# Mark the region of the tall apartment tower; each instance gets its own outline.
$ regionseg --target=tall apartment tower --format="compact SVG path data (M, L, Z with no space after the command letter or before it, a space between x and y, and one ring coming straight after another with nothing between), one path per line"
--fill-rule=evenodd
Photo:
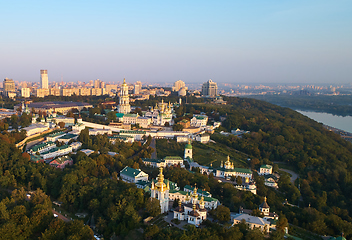
M5 96L9 96L9 94L7 93L13 92L14 94L15 90L15 84L13 80L14 79L11 79L5 78L3 82L3 86L4 94Z
M217 95L217 91L218 89L217 84L210 79L208 81L203 84L202 89L202 94L203 96L216 97Z
M46 89L50 88L48 86L48 79L47 70L40 70L40 76L41 74L40 79L41 87L42 89Z
M126 114L130 113L131 110L129 102L128 86L125 81L125 77L122 85L119 99L119 105L118 109L119 113L123 113Z
M139 94L139 93L142 88L142 83L139 81L137 81L134 86L134 94Z

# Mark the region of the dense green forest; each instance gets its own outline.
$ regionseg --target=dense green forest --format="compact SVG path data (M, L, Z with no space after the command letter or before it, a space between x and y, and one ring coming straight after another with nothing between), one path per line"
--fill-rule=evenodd
M290 213L286 215L289 221L321 234L328 234L333 229L351 233L347 227L351 225L352 197L352 181L351 177L352 163L352 144L344 140L338 135L324 129L322 125L290 109L281 107L268 103L252 99L234 98L224 98L229 104L224 106L205 104L191 104L179 107L176 111L180 117L186 112L206 112L211 119L216 119L220 116L226 116L221 130L229 131L238 128L250 131L250 134L245 134L240 138L233 136L226 137L219 134L213 134L211 139L243 152L251 156L251 165L257 167L262 163L283 162L294 168L302 176L295 186L299 185L302 199L299 203L299 192L288 194L289 201L304 207L310 206L311 215L316 215L315 219L321 221L318 228L310 226L313 221L298 217L304 213Z
M269 102L280 106L287 107L298 110L302 110L331 113L335 115L348 116L352 116L352 95L335 95L331 96L325 95L295 95L281 94L279 95L260 95L248 96L248 97Z

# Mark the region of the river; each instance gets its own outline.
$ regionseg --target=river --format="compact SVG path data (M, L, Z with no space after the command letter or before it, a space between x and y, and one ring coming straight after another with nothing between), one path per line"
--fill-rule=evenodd
M352 133L352 116L346 116L346 117L334 115L333 114L318 112L307 111L295 110L298 112L316 121L332 127L336 128Z

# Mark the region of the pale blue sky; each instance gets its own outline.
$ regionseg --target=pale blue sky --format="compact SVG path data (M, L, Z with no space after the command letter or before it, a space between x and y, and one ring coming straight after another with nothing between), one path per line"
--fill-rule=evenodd
M127 81L172 82L181 79L187 83L203 82L210 78L217 82L242 83L283 83L287 82L308 83L352 83L352 1L332 0L262 1L98 1L0 1L1 18L0 23L0 78L8 77L21 81L39 81L39 69L48 69L49 81L59 81L62 73L64 81L87 81L98 78L107 82L120 81L125 76Z

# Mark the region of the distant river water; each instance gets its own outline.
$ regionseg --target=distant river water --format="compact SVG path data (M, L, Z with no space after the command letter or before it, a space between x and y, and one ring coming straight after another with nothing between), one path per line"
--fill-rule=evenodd
M298 112L316 121L332 127L336 128L352 133L352 116L346 116L346 117L334 115L333 114L318 112L305 111L295 110Z

